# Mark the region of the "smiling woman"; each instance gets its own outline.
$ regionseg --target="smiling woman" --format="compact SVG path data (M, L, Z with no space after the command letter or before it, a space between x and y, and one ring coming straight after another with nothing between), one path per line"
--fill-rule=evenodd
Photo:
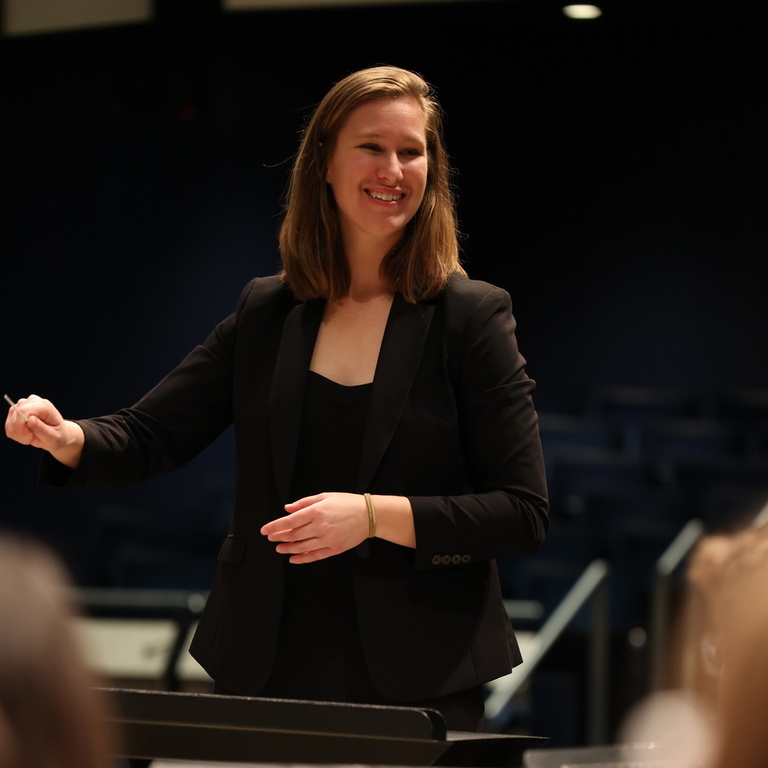
M347 296L328 303L315 346L311 369L341 384L354 385L372 382L386 323L397 285L382 278L380 267L387 255L398 246L408 224L417 213L423 201L427 177L425 113L415 99L379 99L364 103L352 111L339 133L327 166L326 178L336 206L344 255L350 278Z
M442 135L442 110L431 87L416 73L394 67L376 67L355 72L335 85L324 97L305 129L291 178L279 240L285 278L296 295L306 299L324 296L335 298L348 292L350 278L336 191L328 176L331 161L342 164L340 152L397 153L397 159L386 173L403 173L406 181L416 174L404 172L412 166L426 173L420 205L406 204L409 215L381 261L382 275L410 301L431 298L441 290L450 274L465 272L460 264L452 173ZM377 170L369 166L367 172L375 175L367 180L373 190L392 194L392 182L379 179ZM389 146L384 147L369 133L386 129ZM342 140L350 144L348 149L338 150Z
M510 296L498 287L468 278L460 263L450 168L442 138L441 111L431 88L418 74L393 66L357 71L338 82L321 101L304 131L292 174L279 239L282 271L247 284L235 311L137 404L109 416L68 422L48 400L35 396L20 399L7 416L8 436L45 450L42 477L51 485L115 487L134 484L185 465L233 423L237 455L237 492L228 535L220 548L216 577L190 650L221 693L377 704L410 704L439 710L451 730L472 731L483 728L485 682L507 674L522 660L502 599L495 558L530 555L540 547L548 527L546 487L532 382L517 346Z
M420 208L426 187L427 167L425 113L414 99L380 99L362 104L351 113L338 136L327 168L326 179L331 188L338 211L346 258L350 266L374 264L378 277L378 266L384 256L396 246L402 237L406 226Z

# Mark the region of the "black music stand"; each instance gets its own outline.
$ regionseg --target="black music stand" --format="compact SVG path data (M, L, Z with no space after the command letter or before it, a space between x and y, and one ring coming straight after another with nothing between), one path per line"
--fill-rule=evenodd
M408 766L444 765L521 767L523 751L542 746L548 739L537 737L473 734L446 731L445 721L437 710L419 708L353 704L126 689L105 689L111 700L122 743L119 757L142 760L162 759L210 762L389 765Z

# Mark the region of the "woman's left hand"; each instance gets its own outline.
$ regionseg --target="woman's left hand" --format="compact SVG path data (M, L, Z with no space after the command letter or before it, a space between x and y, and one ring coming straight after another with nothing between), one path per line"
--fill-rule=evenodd
M277 519L263 526L260 531L271 541L277 542L276 551L281 554L290 555L289 562L296 564L309 563L342 553L360 544L368 535L368 521L367 506L363 495L359 494L333 492L306 497L284 506L289 515Z

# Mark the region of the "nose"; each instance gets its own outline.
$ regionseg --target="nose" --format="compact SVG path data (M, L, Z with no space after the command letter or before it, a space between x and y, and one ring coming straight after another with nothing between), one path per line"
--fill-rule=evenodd
M378 171L378 177L384 183L391 185L396 185L403 177L402 165L399 157L396 152L382 153Z

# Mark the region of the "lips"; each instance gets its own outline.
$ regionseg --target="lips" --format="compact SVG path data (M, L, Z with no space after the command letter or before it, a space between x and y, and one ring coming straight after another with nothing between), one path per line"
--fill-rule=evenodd
M386 202L394 202L398 201L404 197L403 193L394 194L390 193L386 193L375 191L369 190L365 190L368 195L376 200L380 200Z

